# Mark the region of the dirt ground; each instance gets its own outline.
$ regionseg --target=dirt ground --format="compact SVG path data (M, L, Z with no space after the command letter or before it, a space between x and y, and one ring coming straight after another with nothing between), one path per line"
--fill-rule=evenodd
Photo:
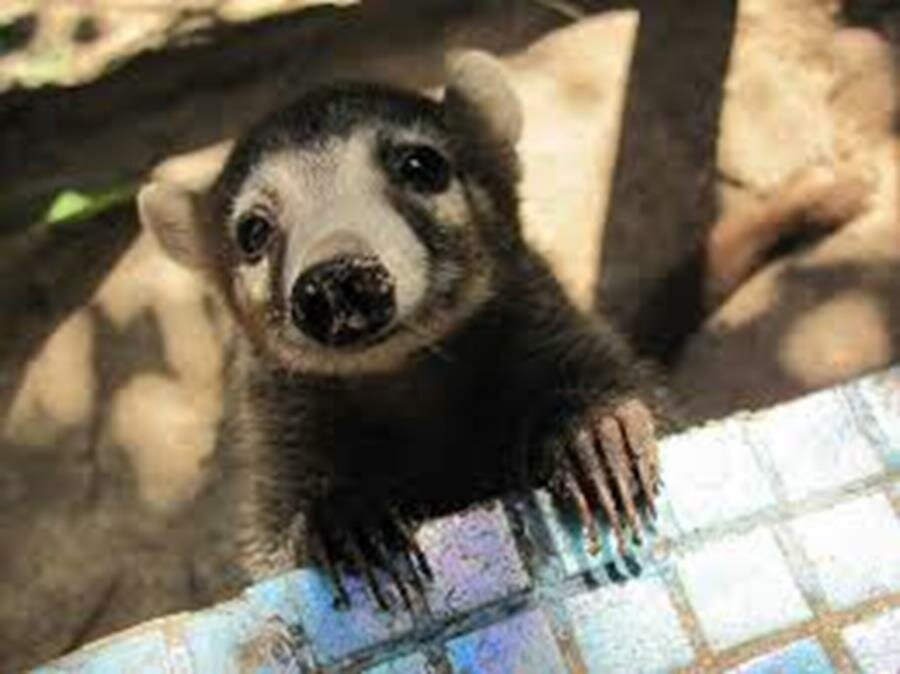
M132 184L153 170L197 186L211 179L229 137L305 84L337 76L366 75L431 90L441 84L444 49L478 45L502 53L525 107L523 209L530 240L550 258L573 298L587 310L596 303L623 312L684 250L699 226L753 207L794 171L811 165L850 165L870 178L873 190L865 211L835 234L764 268L710 319L672 372L672 386L695 422L786 399L897 360L900 349L900 190L897 86L900 12L893 3L808 0L705 0L699 3L621 2L427 2L370 2L292 11L303 3L215 0L170 3L97 0L83 5L84 16L43 8L49 23L0 56L0 215L0 547L0 671L15 671L62 653L90 639L156 615L201 606L237 588L225 564L214 456L222 408L221 347L228 322L199 280L164 257L153 240L140 232L130 201L82 222L33 225L47 195L66 189ZM97 16L92 52L74 65L42 71L53 36L70 35L86 16ZM639 227L659 233L658 249L637 245ZM128 61L107 73L112 57ZM139 37L121 38L128 25Z

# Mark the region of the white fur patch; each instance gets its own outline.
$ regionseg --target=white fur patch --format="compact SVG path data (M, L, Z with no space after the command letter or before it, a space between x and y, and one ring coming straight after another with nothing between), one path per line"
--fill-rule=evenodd
M429 260L426 249L409 225L384 196L385 178L381 169L375 165L374 132L360 132L347 140L335 139L321 148L305 151L287 149L270 156L253 171L235 202L233 211L237 217L250 210L261 207L273 212L287 240L281 281L285 297L301 271L319 261L328 242L358 240L377 256L394 277L398 315L401 319L412 312L424 296L427 289Z

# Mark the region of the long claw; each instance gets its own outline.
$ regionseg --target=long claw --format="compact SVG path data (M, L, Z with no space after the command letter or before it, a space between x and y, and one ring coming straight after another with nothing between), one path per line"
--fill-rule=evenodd
M400 516L395 512L390 512L387 524L388 547L392 548L402 561L405 569L405 574L410 584L420 597L424 600L426 596L426 589L420 575L413 552L404 533Z
M408 611L413 611L412 603L404 581L394 565L392 556L385 544L382 536L376 535L367 539L370 552L376 562L388 575L399 593L402 602Z
M361 571L365 578L368 587L379 608L383 610L389 610L390 604L383 592L371 565L365 555L359 541L364 536L361 532L357 531L347 537L347 548L354 565Z
M596 425L596 431L601 448L607 473L612 475L613 480L618 492L619 500L625 512L626 521L638 543L642 541L641 530L641 522L633 496L629 471L630 458L627 453L621 428L615 419L610 417L603 417Z
M576 480L573 468L569 459L564 454L560 459L563 465L560 477L562 493L557 495L561 498L570 501L574 506L583 530L587 538L588 550L591 555L596 555L600 549L600 535L596 519L592 511L587 498Z
M646 412L645 408L637 401L631 401L620 408L617 417L629 451L634 460L639 483L644 497L644 505L651 518L655 519L657 515L655 500L659 487L659 480L655 433L652 416Z
M349 608L351 604L349 595L343 583L340 572L337 565L337 558L334 551L335 547L335 542L332 537L322 533L315 528L311 528L315 541L313 548L321 551L322 559L322 567L325 571L331 585L335 593L335 606L338 608Z
M400 536L402 545L405 549L411 552L415 559L420 572L429 580L433 580L433 573L425 555L417 541L412 527L398 511L392 508L389 512L390 522Z
M589 481L595 492L605 516L609 523L617 542L617 547L621 555L625 555L628 547L625 538L624 531L615 502L607 485L606 474L596 454L593 440L589 433L582 429L576 433L572 446L583 478Z

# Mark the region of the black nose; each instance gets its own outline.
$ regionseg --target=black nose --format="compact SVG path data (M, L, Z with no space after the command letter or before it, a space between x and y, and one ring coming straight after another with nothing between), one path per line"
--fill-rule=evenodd
M348 345L376 334L391 322L396 310L393 278L385 267L374 257L342 256L318 264L303 272L295 283L291 295L291 312L294 323L303 332L317 341L332 346Z

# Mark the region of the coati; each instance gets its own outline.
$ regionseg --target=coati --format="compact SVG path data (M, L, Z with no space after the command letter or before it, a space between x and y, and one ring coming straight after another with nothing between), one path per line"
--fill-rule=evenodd
M412 534L418 520L512 490L544 485L579 518L591 547L601 538L595 512L603 513L622 554L652 518L660 480L654 427L665 414L664 397L649 366L637 359L621 333L602 316L581 313L570 303L545 261L525 244L519 220L516 145L523 115L499 64L486 54L470 51L453 60L448 85L440 101L378 83L332 84L311 90L249 131L236 145L209 194L198 195L159 181L148 183L138 196L140 217L174 258L196 269L214 285L239 325L228 370L230 434L226 446L235 487L242 565L255 580L313 560L330 573L340 604L349 602L340 574L350 567L362 573L379 605L390 603L373 567L389 573L402 600L409 604L408 587L420 588L431 572ZM758 251L742 263L745 270L757 263Z

